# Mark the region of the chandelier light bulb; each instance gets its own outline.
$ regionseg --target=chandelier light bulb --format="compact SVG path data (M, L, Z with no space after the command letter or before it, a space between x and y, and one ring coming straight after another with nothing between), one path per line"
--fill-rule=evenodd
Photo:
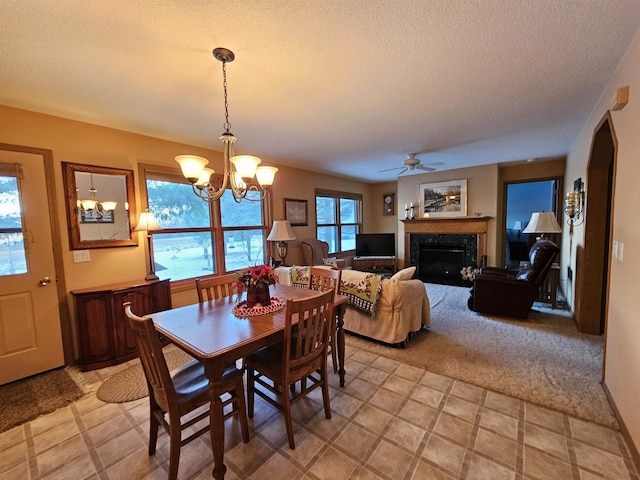
M269 166L260 166L256 168L256 178L259 184L266 187L270 186L273 184L278 168Z
M230 161L234 166L237 173L244 179L250 179L254 177L256 172L257 166L261 163L261 159L257 157L249 155L239 155L231 158Z
M208 164L208 160L202 157L193 155L178 155L175 159L180 166L182 173L191 184L196 183L199 179L205 166Z
M198 179L195 183L196 186L201 187L210 182L210 178L214 171L213 169L205 167L206 168L203 168L199 178Z
M112 201L106 201L101 203L104 210L107 211L113 211L116 209L117 203L118 202Z

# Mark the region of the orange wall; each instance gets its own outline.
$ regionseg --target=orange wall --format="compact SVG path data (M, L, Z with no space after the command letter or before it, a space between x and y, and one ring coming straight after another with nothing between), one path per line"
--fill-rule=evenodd
M179 154L190 153L200 155L209 159L214 169L222 171L222 156L220 152L103 127L4 106L0 106L0 142L10 144L47 149L52 151L54 163L56 198L56 211L60 228L64 270L64 280L68 291L119 282L135 281L144 278L147 272L147 261L144 234L140 233L138 246L94 249L90 250L91 261L84 263L73 263L73 252L69 249L68 227L61 165L62 161L92 165L98 165L133 170L135 178L137 211L140 211L140 179L138 175L138 163L166 165L178 168L173 158ZM309 203L309 227L294 227L294 232L299 239L315 236L315 205L314 188L320 188L361 193L366 204L370 196L370 186L364 183L317 173L312 174L298 169L278 165L279 169L272 192L273 218L278 219L283 217L283 198L307 199ZM173 301L176 306L196 302L197 298L193 290L173 293ZM302 255L297 242L291 242L290 256L286 260L301 263ZM69 294L67 299L72 319L74 314L72 298ZM365 225L371 221L371 215L366 211L364 218ZM72 329L75 335L75 322L71 321Z
M489 216L493 218L488 223L487 245L488 261L491 266L495 260L496 238L495 232L497 205L498 167L496 163L479 167L473 167L460 169L403 176L398 178L397 195L399 212L398 223L398 256L402 264L404 257L404 225L400 220L404 219L404 205L412 202L417 206L418 204L420 185L424 183L440 182L445 181L467 179L467 215Z
M612 240L624 243L623 260L610 258L607 321L605 344L605 383L637 448L640 447L640 410L637 403L640 398L640 353L637 342L640 338L640 322L637 315L640 310L640 296L638 292L637 267L640 263L640 246L636 241L640 236L640 221L637 214L640 197L638 182L640 178L640 103L637 98L640 93L640 32L605 89L582 130L567 159L567 184L580 176L586 183L588 162L594 130L614 101L617 89L626 85L630 85L630 101L622 110L611 112L612 122L618 144L614 185ZM562 256L569 259L575 259L577 249L584 246L584 225L577 225L571 234L564 232ZM589 196L589 184L585 186L587 210L590 202L600 201ZM566 184L565 193L572 185ZM574 270L576 260L571 260Z

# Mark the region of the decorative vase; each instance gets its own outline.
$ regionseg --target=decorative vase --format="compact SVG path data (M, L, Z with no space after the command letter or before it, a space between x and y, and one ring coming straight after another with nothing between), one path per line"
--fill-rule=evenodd
M268 306L271 304L270 299L270 295L269 284L265 283L259 283L254 285L250 283L247 287L247 294L246 305L248 308L252 308L257 305L260 304L259 306Z

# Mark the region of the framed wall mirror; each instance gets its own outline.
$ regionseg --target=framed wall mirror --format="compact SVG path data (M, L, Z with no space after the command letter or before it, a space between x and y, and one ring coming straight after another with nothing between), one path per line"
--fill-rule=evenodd
M136 236L133 231L136 216L135 207L135 195L133 170L120 169L62 162L64 184L67 203L67 214L69 225L70 248L74 250L138 245Z

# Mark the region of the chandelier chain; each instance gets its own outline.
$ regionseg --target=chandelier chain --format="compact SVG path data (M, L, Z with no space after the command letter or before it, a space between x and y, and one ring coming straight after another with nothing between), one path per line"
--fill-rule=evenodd
M225 121L223 125L226 132L229 132L231 125L229 121L228 105L227 82L226 65L226 61L222 61L223 79L224 99L225 117Z

